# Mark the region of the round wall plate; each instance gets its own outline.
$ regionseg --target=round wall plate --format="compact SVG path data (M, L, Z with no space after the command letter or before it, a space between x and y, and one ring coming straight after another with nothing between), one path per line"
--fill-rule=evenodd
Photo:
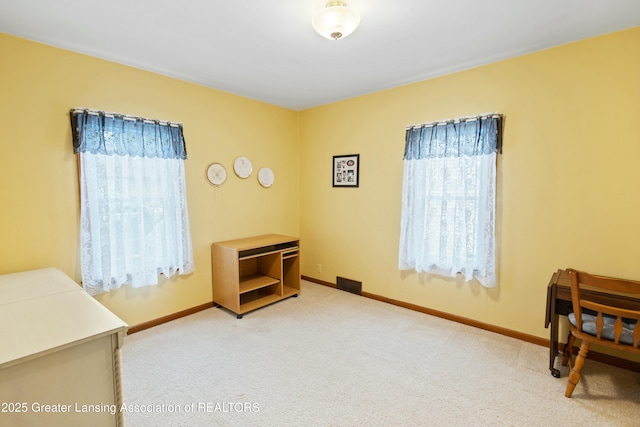
M207 178L212 185L216 186L220 186L225 182L227 177L227 173L226 169L222 164L218 163L213 163L208 167L206 172Z
M243 178L247 178L251 175L252 171L252 166L251 162L248 158L244 156L240 156L235 159L234 164L234 170L238 177Z
M263 187L267 188L272 186L274 182L274 175L271 169L267 167L264 167L259 170L258 175L258 179L260 183Z

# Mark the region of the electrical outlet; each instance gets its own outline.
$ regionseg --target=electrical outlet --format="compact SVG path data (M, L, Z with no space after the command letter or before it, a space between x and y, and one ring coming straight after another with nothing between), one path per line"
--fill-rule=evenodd
M320 273L322 272L322 264L317 264L317 272Z

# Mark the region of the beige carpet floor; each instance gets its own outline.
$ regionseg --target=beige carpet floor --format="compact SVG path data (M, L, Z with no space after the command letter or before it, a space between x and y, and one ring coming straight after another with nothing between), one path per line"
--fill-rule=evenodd
M242 320L224 309L212 308L126 337L123 352L123 382L126 425L130 427L165 426L562 426L572 424L598 426L640 426L640 374L587 360L582 378L570 400L564 397L568 369L563 367L560 380L549 374L547 348L394 306L309 282L303 281L300 295L248 314Z

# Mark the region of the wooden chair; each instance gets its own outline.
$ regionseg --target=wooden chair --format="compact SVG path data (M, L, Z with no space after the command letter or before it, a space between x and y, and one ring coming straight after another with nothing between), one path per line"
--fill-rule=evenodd
M596 291L621 293L636 297L640 294L640 281L634 281L593 275L571 269L567 269L571 284L571 293L573 312L569 314L570 328L568 342L563 353L563 366L570 364L571 370L568 380L565 396L570 398L580 378L582 369L591 343L626 351L640 353L640 311L627 309L599 303L590 300L581 294L581 290L586 286ZM573 345L576 338L582 342L574 363L572 356Z

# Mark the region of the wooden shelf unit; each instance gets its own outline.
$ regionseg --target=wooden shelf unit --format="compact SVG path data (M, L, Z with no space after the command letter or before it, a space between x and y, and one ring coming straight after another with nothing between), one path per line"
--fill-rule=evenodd
M211 248L212 266L213 301L215 305L225 307L236 314L239 319L246 313L287 298L297 296L300 292L299 238L273 234L213 243Z

